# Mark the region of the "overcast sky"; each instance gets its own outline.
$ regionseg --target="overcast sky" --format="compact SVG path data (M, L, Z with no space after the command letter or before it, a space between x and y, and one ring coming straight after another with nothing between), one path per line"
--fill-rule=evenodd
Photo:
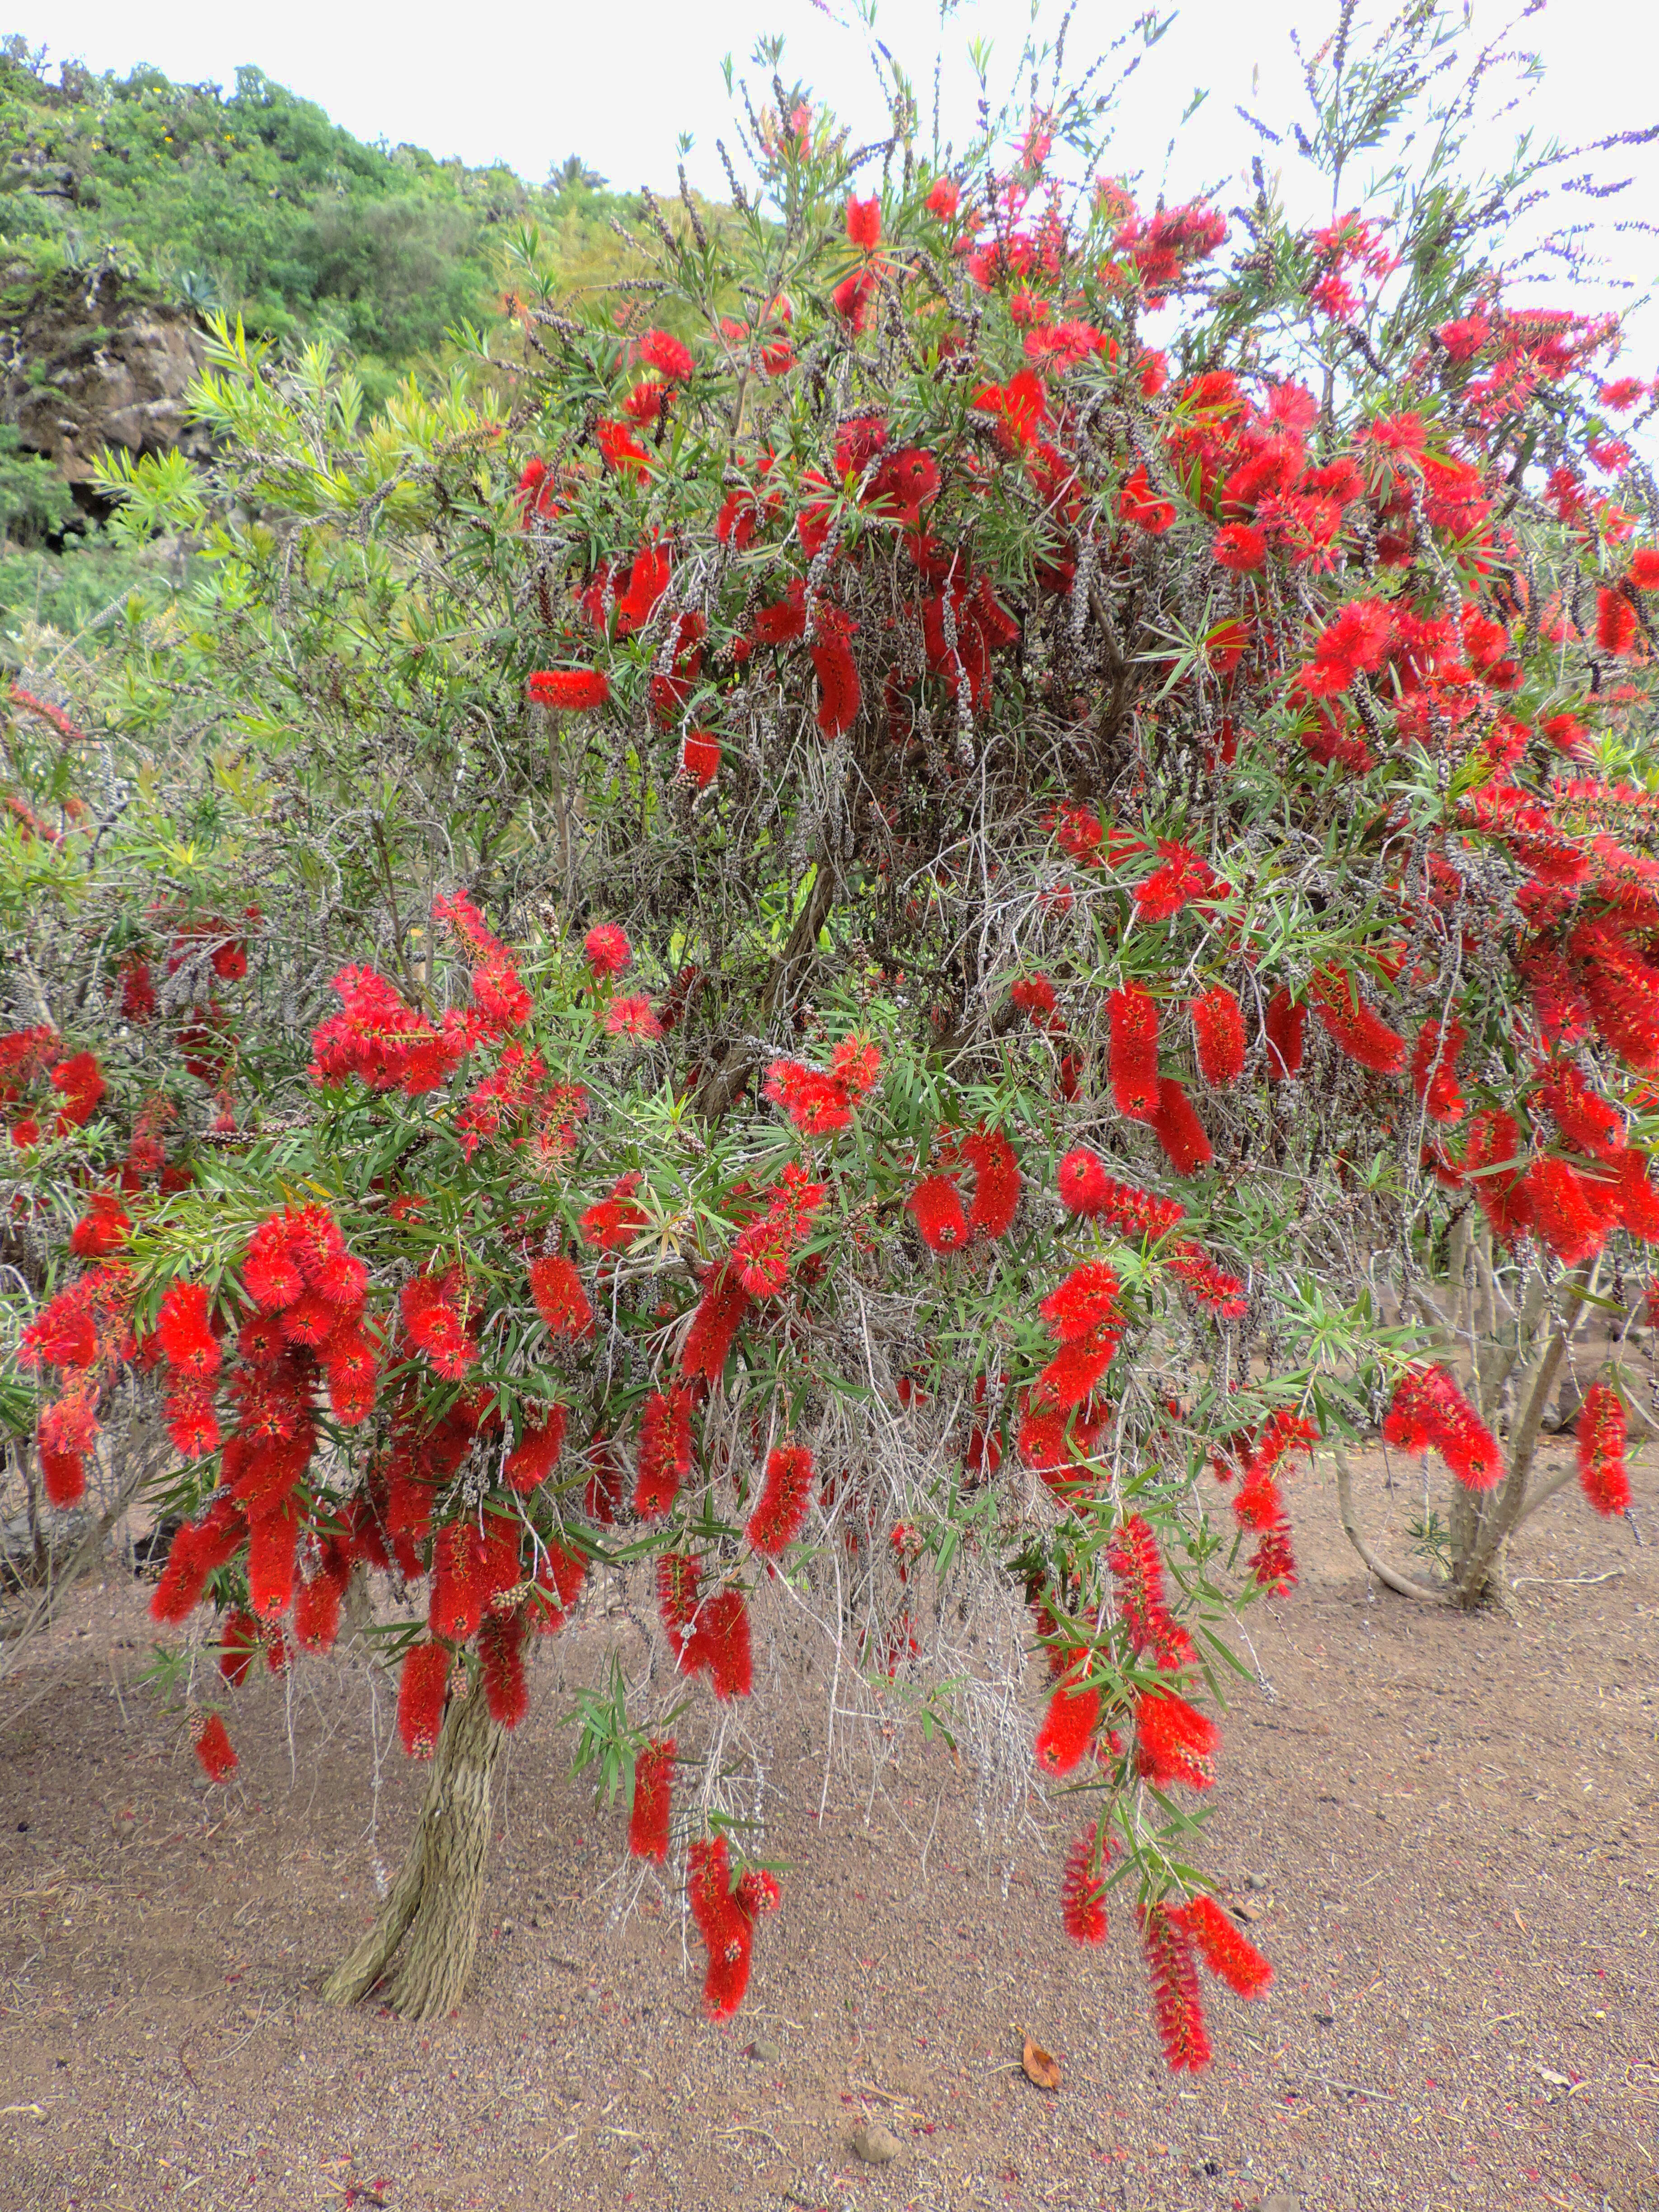
M748 63L758 34L775 29L786 36L785 76L809 80L860 135L880 117L864 38L812 0L630 0L600 7L495 0L488 8L293 0L273 10L243 10L210 0L9 0L0 21L52 53L123 73L145 61L178 79L233 83L237 65L252 62L368 141L408 142L479 165L500 158L532 181L574 151L620 187L672 181L676 136L693 135L692 179L714 194L725 192L713 142L730 130L720 58L729 52L760 91L762 76ZM1115 165L1180 195L1241 173L1255 143L1232 112L1257 79L1259 106L1270 119L1298 111L1288 32L1297 24L1316 44L1335 17L1334 0L1179 0L1175 26L1144 63L1121 114ZM1557 0L1525 27L1522 42L1542 55L1546 74L1525 118L1570 144L1659 121L1659 9L1639 0ZM971 112L965 54L970 37L991 40L993 80L1005 87L1029 16L1024 0L978 0L956 8L941 29L937 0L878 0L874 27L926 89L943 53L945 118ZM1073 59L1093 54L1134 12L1084 0L1070 37ZM1640 180L1623 209L1659 222L1659 150L1650 147L1627 161ZM1627 241L1627 270L1644 290L1659 273L1659 241L1637 234ZM1626 365L1650 373L1659 362L1659 315L1641 317ZM1496 38L1515 11L1472 0L1475 30ZM1198 88L1211 95L1165 152L1184 107ZM838 15L849 18L859 0L831 0Z

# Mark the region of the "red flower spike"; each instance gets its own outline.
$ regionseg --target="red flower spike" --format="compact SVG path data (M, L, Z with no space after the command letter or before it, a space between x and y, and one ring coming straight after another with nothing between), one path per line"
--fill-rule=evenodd
M1136 1770L1160 1790L1177 1782L1199 1790L1212 1787L1215 1779L1211 1759L1219 1741L1215 1723L1174 1692L1144 1692L1135 1703Z
M633 1796L629 1830L629 1850L634 1856L653 1860L659 1865L666 1863L670 1842L672 1780L676 1755L675 1738L655 1739L641 1747L634 1762Z
M1243 1997L1252 1998L1263 1993L1273 1979L1273 1967L1241 1932L1228 1914L1209 1895L1200 1893L1190 1899L1180 1915L1207 1969Z
M707 1668L714 1695L721 1702L750 1697L752 1691L752 1657L748 1611L742 1590L724 1588L704 1603L691 1642L691 1655L696 1663Z
M1342 1052L1371 1071L1385 1077L1399 1073L1406 1062L1406 1041L1383 1022L1347 972L1334 966L1316 975L1310 988L1310 1000L1316 1015Z
M982 1128L969 1133L961 1143L962 1156L975 1173L974 1197L967 1220L970 1232L981 1233L993 1241L1000 1239L1012 1226L1018 1206L1022 1182L1017 1155L1006 1135L1000 1130Z
M1069 1664L1050 1700L1047 1715L1036 1742L1036 1763L1043 1772L1058 1778L1073 1771L1085 1757L1100 1722L1101 1698L1098 1690L1083 1684L1089 1668L1089 1654L1080 1652Z
M592 1334L594 1327L592 1310L579 1273L571 1261L557 1255L547 1255L532 1261L528 1271L532 1296L541 1318L553 1334L568 1336L579 1342Z
M1242 1009L1234 993L1218 985L1194 1001L1191 1009L1199 1069L1205 1083L1214 1089L1230 1088L1242 1075L1245 1049L1245 1032Z
M1437 1448L1458 1480L1473 1490L1491 1490L1503 1478L1504 1466L1498 1445L1448 1370L1440 1367L1408 1368L1399 1382L1382 1431L1383 1443L1417 1455Z
M520 1441L504 1461L503 1473L508 1486L520 1494L528 1495L551 1476L562 1453L567 1431L568 1413L564 1404L556 1403L533 1409L526 1406Z
M1606 1241L1608 1225L1598 1195L1585 1179L1564 1161L1546 1156L1535 1159L1522 1179L1532 1223L1539 1237L1566 1267L1575 1267L1598 1253Z
M659 1555L656 1565L656 1582L659 1617L678 1663L683 1671L695 1671L687 1668L687 1656L699 1603L701 1570L698 1560L688 1554L665 1553Z
M217 1373L221 1362L220 1350L210 1327L209 1293L204 1286L176 1279L164 1296L156 1319L156 1334L169 1365L177 1372L202 1379Z
M524 1654L524 1620L517 1611L494 1613L484 1621L477 1638L480 1669L489 1710L493 1719L505 1729L515 1729L528 1712L529 1698Z
M566 669L534 672L528 679L529 696L533 702L559 712L588 712L605 705L611 695L608 679L603 672L592 669Z
M969 1241L969 1223L955 1184L947 1176L934 1173L921 1179L906 1202L923 1240L933 1252L943 1253L959 1249Z
M1113 1097L1119 1111L1130 1119L1152 1121L1160 1104L1158 1070L1158 1012L1155 1001L1141 987L1132 983L1111 993L1107 1000L1110 1033L1109 1066Z
M635 1510L647 1520L660 1518L670 1511L692 1464L691 1395L683 1385L671 1384L667 1391L653 1391L647 1400L641 1415L638 1449L638 1470L634 1500Z
M1176 1174L1191 1175L1212 1164L1214 1155L1210 1140L1182 1085L1170 1078L1159 1082L1157 1111L1148 1118Z
M222 1717L216 1712L196 1717L191 1727L196 1757L210 1783L226 1783L238 1765L237 1755L230 1741Z
M1172 2072L1199 2070L1209 2062L1211 2053L1201 2009L1193 1954L1193 1941L1183 1919L1164 1904L1158 1903L1138 1909L1143 1946L1152 1984L1154 2017L1167 2064Z
M775 1449L769 1456L763 1487L745 1528L748 1541L756 1551L770 1557L778 1557L799 1534L811 1504L814 1468L811 1453L804 1446L787 1444Z
M1304 1032L1307 1012L1306 1003L1293 1002L1287 989L1281 988L1273 995L1265 1012L1264 1021L1267 1073L1271 1082L1291 1079L1300 1073L1304 1051Z
M1423 1024L1412 1052L1411 1070L1412 1085L1429 1118L1443 1126L1461 1121L1467 1105L1457 1087L1455 1061L1467 1041L1468 1032L1462 1023L1453 1018L1443 1022L1430 1019Z
M1061 1884L1061 1920L1066 1936L1079 1944L1094 1945L1104 1941L1108 1928L1103 1867L1100 1864L1099 1838L1091 1829L1075 1839L1067 1855Z
M1597 1513L1609 1518L1627 1511L1632 1496L1626 1464L1626 1419L1624 1406L1613 1387L1597 1381L1586 1394L1577 1423L1577 1463L1579 1481L1585 1498Z
M681 1354L680 1370L688 1382L702 1381L712 1388L720 1381L738 1330L753 1302L730 1261L714 1267L704 1279L702 1294Z
M263 1641L258 1624L252 1614L240 1607L225 1615L221 1626L219 1668L222 1677L231 1686L239 1686L246 1680Z
M415 1644L406 1652L400 1668L398 1717L399 1731L405 1752L412 1758L429 1758L435 1750L442 1723L451 1662L449 1652L442 1644L431 1641Z

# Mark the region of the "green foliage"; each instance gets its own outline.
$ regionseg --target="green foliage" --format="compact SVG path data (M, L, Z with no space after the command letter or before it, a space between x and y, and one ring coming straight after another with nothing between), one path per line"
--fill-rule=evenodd
M477 170L408 145L369 147L253 67L239 70L234 88L175 83L155 69L140 68L124 79L70 70L61 87L43 81L21 39L0 52L0 233L37 268L111 263L150 277L164 291L206 312L240 312L251 331L270 338L326 336L351 348L375 397L386 398L401 367L441 349L452 325L489 320L496 308L498 242L510 222L538 220L578 283L615 273L627 252L610 225L637 222L639 202L604 190L577 161L545 192L526 185L504 165Z

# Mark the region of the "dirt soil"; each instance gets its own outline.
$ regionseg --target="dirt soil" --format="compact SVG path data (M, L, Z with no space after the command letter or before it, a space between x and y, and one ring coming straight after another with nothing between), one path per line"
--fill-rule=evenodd
M1438 2212L1448 2207L1659 2208L1656 1721L1659 1710L1659 1481L1637 1474L1640 1532L1595 1522L1570 1487L1530 1524L1510 1563L1514 1618L1443 1613L1375 1589L1341 1538L1324 1476L1298 1485L1302 1587L1249 1617L1260 1680L1237 1694L1205 1856L1278 1969L1266 1999L1210 2006L1215 2063L1194 2081L1170 2077L1158 2060L1126 1905L1102 1951L1082 1953L1059 1929L1056 1884L1072 1814L1005 1833L976 1824L975 1789L942 1744L901 1743L876 1792L825 1770L807 1739L780 1758L769 1853L791 1861L781 1913L760 1925L749 2002L727 2028L707 2025L677 1899L653 1882L619 1915L620 1826L571 1776L550 1674L597 1663L603 1628L579 1626L542 1657L532 1717L513 1743L475 1990L459 2013L430 2028L319 2005L313 1978L368 1922L376 1853L395 1864L422 1778L394 1750L385 1762L377 1833L365 1829L372 1738L364 1678L321 1665L240 1698L236 1785L206 1788L179 1722L137 1678L149 1657L142 1589L89 1585L0 1699L0 2197L5 2207L459 2212L459 2208L1108 2207ZM1018 2064L1027 2025L1063 2068L1057 2095L1031 2087ZM1366 1466L1359 1486L1378 1528L1391 1503L1397 1559L1409 1501ZM849 2140L866 2117L897 2139L890 2164L862 2163Z

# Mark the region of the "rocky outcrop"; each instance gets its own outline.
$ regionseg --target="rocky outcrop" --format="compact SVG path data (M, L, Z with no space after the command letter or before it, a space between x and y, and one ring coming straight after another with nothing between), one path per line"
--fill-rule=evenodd
M205 431L187 423L186 392L206 358L203 335L194 315L110 268L62 271L43 278L19 265L7 271L0 303L0 413L17 425L23 447L53 461L83 497L89 489L94 461L102 448L120 447L137 455L179 448L199 456L209 449Z

